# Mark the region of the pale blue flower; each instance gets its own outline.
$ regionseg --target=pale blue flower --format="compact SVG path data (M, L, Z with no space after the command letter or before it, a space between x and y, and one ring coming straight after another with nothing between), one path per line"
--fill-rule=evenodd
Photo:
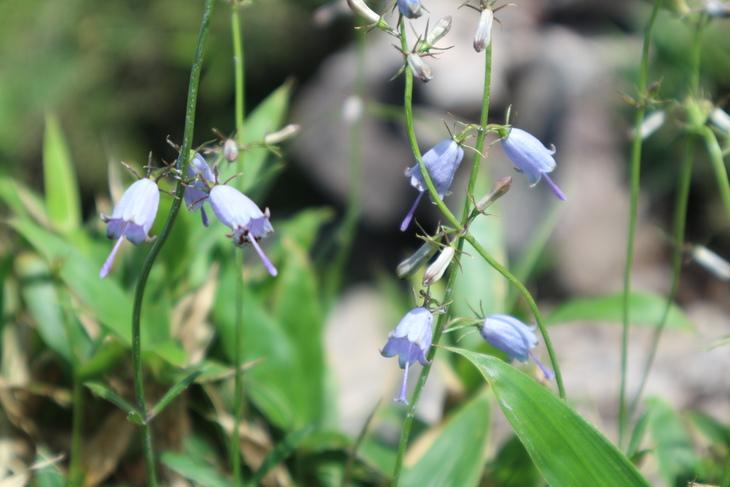
M197 178L187 185L184 192L184 197L186 205L192 213L200 209L203 223L206 227L210 224L203 205L208 196L208 187L215 182L215 178L211 169L204 159L199 153L195 155L188 166L187 173L187 178Z
M553 182L547 174L555 169L556 165L553 155L556 149L548 149L536 138L523 130L512 127L500 141L502 147L504 151L516 167L518 171L527 175L530 187L535 186L543 176L549 186L559 199L566 200L566 196Z
M397 5L399 10L402 15L406 17L411 19L420 17L422 14L422 6L420 0L397 0Z
M432 339L433 315L427 308L419 307L408 312L398 325L395 330L388 335L388 341L380 352L383 357L392 357L398 355L400 367L405 370L400 394L396 401L408 404L406 397L406 386L409 366L418 361L424 366L429 364L426 358Z
M522 363L526 363L531 357L543 372L546 378L550 379L554 374L538 360L531 351L538 343L533 327L529 327L516 318L506 315L494 315L486 318L478 331L489 344L507 354L510 363L515 359Z
M219 184L210 189L209 202L217 218L223 223L232 229L233 233L227 235L239 247L243 247L249 243L253 246L270 274L275 277L278 273L276 268L268 259L259 245L258 241L274 231L269 219L269 211L262 212L255 203L239 191L231 186Z
M149 233L155 220L160 198L157 184L153 179L143 178L132 184L124 193L115 207L111 216L101 213L101 219L108 224L107 233L107 238L117 240L112 251L100 270L100 278L105 278L108 274L120 245L125 237L136 246L145 241L153 241L155 237L150 237Z
M455 173L464 157L464 150L454 139L446 139L435 146L423 155L423 161L439 197L443 198L452 183ZM408 169L405 174L411 177L411 185L418 189L420 193L400 228L402 232L406 230L423 195L428 189L419 165L417 164L412 168Z

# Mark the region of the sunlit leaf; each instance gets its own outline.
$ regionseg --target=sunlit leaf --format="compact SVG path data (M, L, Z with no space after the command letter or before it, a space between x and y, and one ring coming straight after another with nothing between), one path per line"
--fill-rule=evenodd
M52 223L57 230L64 232L76 229L80 226L81 210L78 183L69 151L58 118L49 114L46 118L46 128L43 145L44 184L47 210Z
M564 402L538 383L498 358L474 353L463 349L446 348L451 351L462 355L474 364L489 383L505 416L531 456L535 464L549 485L553 487L583 486L600 487L631 487L636 486L649 487L648 483L625 456L593 426L586 421Z

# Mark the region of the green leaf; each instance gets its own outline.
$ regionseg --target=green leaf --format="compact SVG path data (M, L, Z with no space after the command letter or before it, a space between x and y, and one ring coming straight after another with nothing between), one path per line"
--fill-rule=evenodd
M129 415L138 414L136 408L129 403L124 399L104 386L100 384L92 382L87 382L83 384L97 395L114 404L124 411Z
M260 485L261 480L274 468L288 458L295 450L298 444L314 429L312 425L308 425L296 431L288 436L269 452L264 460L252 477L246 480L246 485L253 486Z
M546 323L550 325L572 321L623 322L623 294L615 294L595 298L577 299L569 301L558 308L546 318ZM641 292L635 292L630 295L629 304L630 319L632 324L656 326L663 315L666 305L666 298L656 294ZM676 304L672 304L667 318L666 327L685 330L694 330L693 325L682 311Z
M646 480L623 454L594 427L587 422L564 402L538 383L501 360L494 357L477 354L463 349L449 348L446 349L463 356L473 363L489 383L504 414L548 484L554 487L572 486L615 487L650 486Z
M80 206L79 188L74 169L66 142L57 118L49 114L46 118L46 128L43 145L43 159L46 205L51 222L56 229L64 233L79 228L81 211Z
M545 482L536 468L525 447L516 435L512 435L506 440L497 453L493 461L487 468L487 472L483 481L483 485L496 485L502 487L515 487L544 486Z
M465 487L478 485L484 465L483 460L487 443L490 412L488 397L485 392L477 396L451 415L434 438L429 447L413 466L404 471L401 485L405 487L416 486L440 486L451 485Z
M667 485L676 485L685 484L695 478L698 472L694 471L700 461L692 448L692 441L688 430L677 412L666 402L659 398L653 397L648 400L646 405L649 416L649 428L651 435L654 454L657 460L660 474Z
M186 389L202 372L202 370L197 370L186 377L172 387L159 401L151 410L148 414L149 420L153 419L157 415L176 397Z
M164 465L186 478L190 480L196 485L208 487L232 487L233 483L225 477L211 461L216 457L210 453L215 451L215 447L198 436L192 435L185 438L184 443L184 453L180 453L169 451L163 452L160 456L160 460Z
M70 355L68 331L64 323L57 293L47 263L34 254L27 252L16 257L16 271L19 277L21 294L28 310L32 316L38 332L45 345L65 359L70 362Z
M286 83L272 93L246 117L243 139L244 144L248 144L263 140L264 136L268 133L275 132L281 128L288 110L292 87L290 83ZM249 152L239 154L239 163L242 159L243 164L238 163L234 166L237 172L244 173L232 183L240 190L253 198L257 195L257 186L260 182L265 169L264 164L270 153L268 149L261 147L253 149Z

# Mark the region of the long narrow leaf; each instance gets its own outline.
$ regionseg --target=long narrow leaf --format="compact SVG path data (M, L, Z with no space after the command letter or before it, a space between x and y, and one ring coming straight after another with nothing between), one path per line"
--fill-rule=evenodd
M186 377L172 387L160 400L152 409L148 415L150 420L160 413L168 404L191 384L196 378L202 374L202 370L197 370Z
M115 393L100 384L91 382L83 384L90 389L97 395L114 404L127 413L134 422L137 423L139 415L136 409L131 404Z
M247 479L247 486L253 486L259 485L262 479L275 467L289 457L299 443L314 429L313 425L308 425L296 431L288 436L273 449L268 454L258 469L251 478Z
M58 120L55 116L49 115L46 119L46 130L43 145L43 159L46 205L49 216L55 228L64 233L79 228L81 216L79 190L77 180L67 145Z
M649 486L647 481L621 452L597 430L565 403L541 385L498 358L477 354L463 349L447 348L471 361L479 370L491 386L503 412L548 484L553 487L572 486L613 487Z

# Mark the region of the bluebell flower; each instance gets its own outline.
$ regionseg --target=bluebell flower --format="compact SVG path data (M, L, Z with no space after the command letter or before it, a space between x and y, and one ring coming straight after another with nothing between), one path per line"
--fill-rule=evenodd
M519 172L525 174L528 178L530 187L535 186L543 176L549 186L559 199L566 200L566 196L549 177L547 173L552 172L556 166L553 156L555 149L549 150L536 138L523 130L512 127L500 141L504 151L516 167Z
M538 360L531 351L538 343L533 327L529 327L514 317L506 315L494 315L486 318L478 331L484 339L491 345L507 354L510 363L515 359L522 363L526 363L531 357L541 369L547 379L552 378L553 373Z
M417 18L422 15L422 6L420 0L397 0L397 6L401 14L406 17L410 19Z
M107 231L107 238L117 240L112 251L100 270L100 278L104 278L108 275L114 259L124 237L135 245L139 245L143 241L153 241L155 237L150 237L149 233L155 220L160 198L157 184L153 179L143 178L132 184L124 193L115 207L111 216L101 213L101 219L108 224Z
M204 159L199 153L195 155L188 166L187 173L187 178L197 178L187 185L184 192L184 198L186 205L192 213L200 209L203 223L206 227L210 224L203 205L208 195L208 188L210 184L214 184L215 180L214 174Z
M269 220L269 211L262 212L255 203L239 191L231 186L219 184L210 189L209 198L210 204L217 218L223 223L232 229L233 233L225 235L233 240L235 245L242 248L249 243L254 247L270 275L275 276L279 273L276 268L266 256L258 243L260 239L264 238L274 230Z
M443 199L451 184L464 155L464 151L459 144L452 139L446 139L435 146L423 155L423 161L439 197ZM420 168L417 163L413 168L408 169L405 174L411 177L411 185L418 189L420 193L411 209L400 227L401 231L405 231L408 226L423 195L428 189Z
M408 312L395 329L388 336L388 341L380 352L383 357L392 357L398 355L400 367L405 370L400 394L396 401L408 404L406 397L406 386L409 366L418 361L424 366L430 364L425 357L432 343L432 335L433 315L427 308L419 307Z
M493 21L494 19L494 13L492 9L487 8L481 11L480 18L473 42L473 45L476 52L480 52L490 45L491 41Z

